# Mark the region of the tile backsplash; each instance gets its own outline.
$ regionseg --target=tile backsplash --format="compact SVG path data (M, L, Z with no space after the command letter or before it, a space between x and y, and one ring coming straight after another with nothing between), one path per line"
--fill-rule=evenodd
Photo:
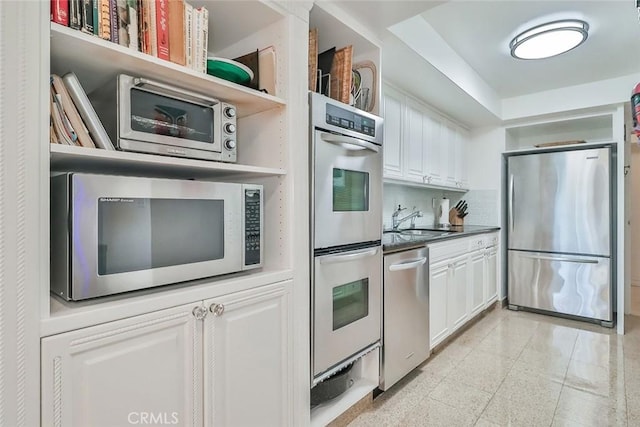
M422 217L416 218L414 223L418 227L432 227L435 222L435 212L433 206L433 199L439 199L443 197L449 198L451 207L455 206L461 198L467 201L469 214L465 219L465 224L495 226L500 224L499 207L499 195L497 190L472 190L466 193L451 192L435 189L416 187L384 183L383 218L384 229L392 228L392 215L399 205L406 209L400 216L408 215L414 207L422 212ZM409 227L410 220L400 225L401 229Z

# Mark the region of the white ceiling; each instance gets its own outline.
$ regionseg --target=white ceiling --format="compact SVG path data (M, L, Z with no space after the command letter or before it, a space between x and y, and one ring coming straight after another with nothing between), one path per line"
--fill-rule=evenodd
M413 46L406 46L388 27L400 27L410 19L419 16L438 34L451 52L467 64L468 72L474 73L493 93L496 100L623 76L640 72L639 42L640 38L640 24L634 0L557 0L506 0L444 1L341 0L334 2L341 8L368 28L383 42L383 77L408 90L455 118L473 127L500 120L495 111L472 94L458 81ZM589 37L585 44L563 55L538 61L521 61L511 57L508 49L509 39L530 26L562 17L572 17L586 20L590 26ZM432 38L425 32L424 43L432 43Z

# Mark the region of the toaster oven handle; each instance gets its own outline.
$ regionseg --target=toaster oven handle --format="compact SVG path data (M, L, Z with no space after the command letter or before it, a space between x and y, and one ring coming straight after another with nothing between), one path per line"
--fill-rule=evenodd
M369 257L374 255L378 253L378 248L374 248L343 255L333 255L321 258L320 261L321 264L327 264L344 262L348 262Z
M327 133L322 133L321 138L323 141L343 146L344 148L352 150L356 150L367 149L374 152L378 153L380 149L377 145L357 138L342 135L338 135ZM349 147L351 146L357 146L355 147Z
M161 89L162 91L181 98L192 98L192 101L199 103L205 102L211 105L215 105L221 102L217 99L208 97L204 95L184 89L175 87L156 81L143 78L134 78L134 85L137 87L141 87L148 86Z

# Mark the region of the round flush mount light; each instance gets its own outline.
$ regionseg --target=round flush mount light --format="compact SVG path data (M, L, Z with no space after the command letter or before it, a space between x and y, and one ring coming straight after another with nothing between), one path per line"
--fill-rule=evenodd
M587 39L589 26L586 22L579 20L561 20L551 22L534 27L519 34L510 43L510 50L513 57L519 59L541 59L555 56L564 53L573 49L580 45Z

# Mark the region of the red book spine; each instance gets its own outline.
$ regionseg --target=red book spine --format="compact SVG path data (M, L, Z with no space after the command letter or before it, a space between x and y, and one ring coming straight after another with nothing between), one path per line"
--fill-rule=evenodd
M69 26L69 0L51 0L51 21L65 26Z
M170 59L169 52L169 31L168 8L167 0L156 0L156 21L157 43L158 48L157 53L158 58L168 60Z

